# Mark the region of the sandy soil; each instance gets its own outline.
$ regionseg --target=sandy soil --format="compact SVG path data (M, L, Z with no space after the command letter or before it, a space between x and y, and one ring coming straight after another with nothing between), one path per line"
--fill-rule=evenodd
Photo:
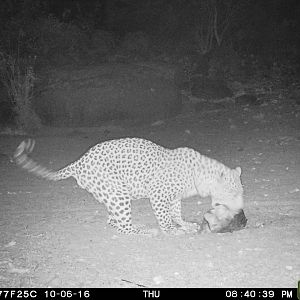
M10 161L10 156L24 136L0 136L0 287L217 287L296 287L300 276L300 144L300 119L299 106L284 100L263 106L240 107L230 104L207 110L204 104L201 112L179 116L174 119L152 125L109 124L100 128L62 129L47 129L35 136L37 142L33 157L38 161L54 169L58 169L78 157L93 144L109 139L127 136L144 137L167 147L189 146L208 156L218 159L230 167L241 166L243 170L242 177L245 189L247 227L242 231L220 234L194 234L179 236L166 236L160 233L157 237L129 236L120 235L106 224L107 214L103 206L97 203L91 195L79 188L73 179L57 182L48 182L26 173ZM205 211L209 209L209 200L195 197L183 201L184 216L188 219L200 222ZM146 199L133 203L133 221L154 228L158 226L151 210L150 205Z

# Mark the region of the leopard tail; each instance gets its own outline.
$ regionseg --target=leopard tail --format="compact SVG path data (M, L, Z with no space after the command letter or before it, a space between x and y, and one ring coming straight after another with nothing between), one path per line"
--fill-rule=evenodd
M62 180L68 178L72 176L72 165L69 165L57 171L54 171L43 166L39 164L33 160L28 156L33 150L35 145L35 141L31 139L27 139L26 141L22 141L16 150L14 154L14 159L17 165L18 165L29 172L34 174L39 177L49 180L55 181Z

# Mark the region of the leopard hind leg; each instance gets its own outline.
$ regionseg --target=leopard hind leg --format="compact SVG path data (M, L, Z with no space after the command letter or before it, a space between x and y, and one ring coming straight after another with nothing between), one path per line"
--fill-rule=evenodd
M129 193L126 189L114 187L110 189L109 188L107 193L103 194L102 192L102 197L94 194L94 197L100 202L104 203L109 215L107 223L116 229L119 233L127 235L146 235L153 236L157 234L157 230L152 229L148 229L140 228L143 226L134 226L132 223L131 197Z

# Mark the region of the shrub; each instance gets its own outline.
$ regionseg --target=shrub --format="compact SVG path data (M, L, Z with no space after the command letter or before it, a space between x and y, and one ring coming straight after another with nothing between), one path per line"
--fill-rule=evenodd
M28 60L22 60L9 55L5 55L4 53L0 53L0 79L7 91L8 97L12 104L15 114L15 120L17 128L23 130L30 131L38 128L41 126L41 122L39 118L32 109L31 102L33 95L33 90L36 79L33 69L33 64Z
M237 78L241 79L244 75L242 67L243 61L237 52L230 46L225 45L218 48L211 53L209 61L209 77L217 79L232 79Z

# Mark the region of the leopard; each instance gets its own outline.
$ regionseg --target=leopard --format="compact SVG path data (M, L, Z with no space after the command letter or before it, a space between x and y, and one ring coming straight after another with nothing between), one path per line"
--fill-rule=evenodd
M133 225L132 218L132 201L143 199L149 200L161 232L173 235L198 232L199 223L184 220L182 216L182 200L193 196L210 197L212 206L225 205L234 213L242 210L244 206L244 191L241 179L241 166L231 169L215 159L208 157L190 147L182 147L171 149L142 138L130 137L125 137L101 142L91 147L78 159L58 170L54 171L38 163L29 156L36 144L34 139L23 140L14 152L14 160L17 165L39 177L53 181L63 180L71 177L75 179L78 185L93 195L96 200L104 205L108 213L107 223L116 229L118 233L129 235L136 234L155 235L160 231L154 228L150 229L143 228L143 225Z

